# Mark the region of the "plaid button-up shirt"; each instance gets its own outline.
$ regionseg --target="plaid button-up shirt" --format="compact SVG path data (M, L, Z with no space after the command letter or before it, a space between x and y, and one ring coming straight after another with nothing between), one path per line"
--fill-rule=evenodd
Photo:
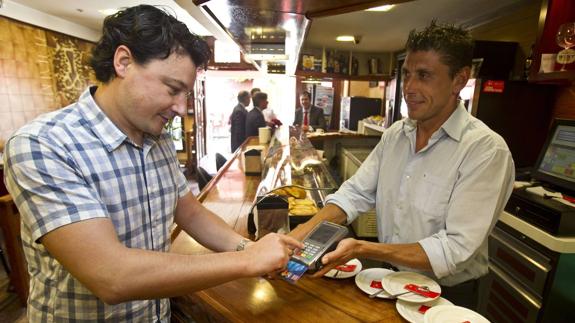
M162 251L168 251L170 242L170 230L178 198L189 192L186 180L179 169L174 147L169 135L165 133L158 137L146 136L143 147L135 146L98 107L91 95L95 87L83 92L78 102L60 110L44 115L17 131L7 142L5 152L5 182L21 214L21 234L30 277L30 294L28 302L28 319L32 322L89 321L140 322L169 321L169 303L167 299L134 301L113 305L106 304L96 297L49 254L39 240L45 234L62 226L89 219L107 217L113 222L119 239L126 247ZM70 241L72 245L83 241Z

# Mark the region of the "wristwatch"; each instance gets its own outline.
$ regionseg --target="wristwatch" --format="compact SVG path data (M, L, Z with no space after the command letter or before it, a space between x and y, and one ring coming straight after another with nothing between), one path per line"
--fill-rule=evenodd
M236 251L243 251L248 243L252 241L243 237L236 247Z

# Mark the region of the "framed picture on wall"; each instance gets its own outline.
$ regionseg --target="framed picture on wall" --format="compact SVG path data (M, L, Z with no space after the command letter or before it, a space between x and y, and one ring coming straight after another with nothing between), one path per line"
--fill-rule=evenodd
M324 110L324 116L328 116L332 114L333 106L333 97L334 95L333 88L329 87L325 87L318 84L315 88L315 94L314 105Z

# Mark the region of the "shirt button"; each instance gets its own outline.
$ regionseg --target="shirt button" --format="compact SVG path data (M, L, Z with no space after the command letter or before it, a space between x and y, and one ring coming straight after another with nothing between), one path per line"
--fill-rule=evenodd
M406 179L410 179L410 175L406 175Z

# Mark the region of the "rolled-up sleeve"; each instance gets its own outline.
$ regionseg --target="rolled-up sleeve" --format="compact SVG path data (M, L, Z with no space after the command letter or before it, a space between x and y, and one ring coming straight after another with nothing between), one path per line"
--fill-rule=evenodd
M367 158L361 165L355 174L342 184L336 193L327 196L326 200L326 204L334 204L341 208L346 213L348 224L356 219L360 212L365 212L375 207L376 195L378 183L378 176L381 166L381 156L384 144L383 138L372 151Z

